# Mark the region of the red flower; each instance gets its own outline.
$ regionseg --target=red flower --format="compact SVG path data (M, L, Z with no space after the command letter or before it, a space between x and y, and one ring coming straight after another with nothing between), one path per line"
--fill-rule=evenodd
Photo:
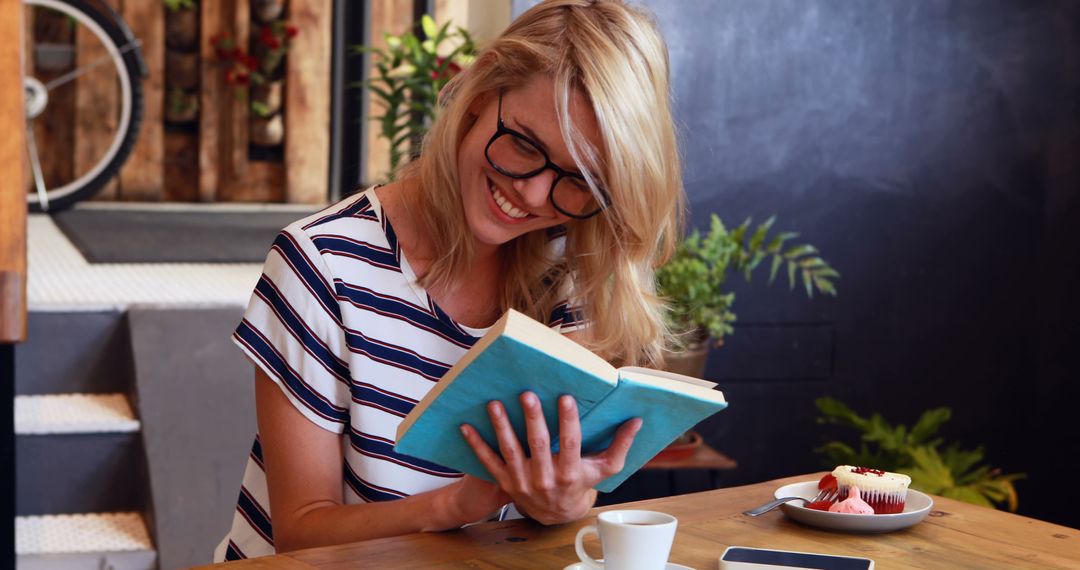
M430 75L432 80L446 79L450 78L460 72L462 68L455 62L451 61L444 69L441 73L436 70L433 70ZM446 58L440 56L436 58L436 67L442 67L446 61Z
M296 37L299 31L297 27L290 25L286 25L285 30L286 36L291 39Z
M250 70L254 70L258 68L259 63L257 58L250 55L245 55L241 61L244 66Z
M236 75L236 83L240 85L247 86L250 82L250 76L245 73L241 73Z
M269 48L275 50L281 48L281 43L278 37L274 34L272 29L267 25L260 30L260 41Z
M227 70L225 78L227 83L232 84L237 83L236 73L234 69Z

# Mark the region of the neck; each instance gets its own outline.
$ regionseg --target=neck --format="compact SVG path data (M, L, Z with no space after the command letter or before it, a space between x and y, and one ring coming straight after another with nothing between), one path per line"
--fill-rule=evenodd
M400 180L387 186L388 192L379 194L384 207L390 206L392 222L398 233L399 240L406 249L406 253L414 266L425 268L437 257L438 248L424 232L418 230L415 214L410 205L417 203L417 196L422 190L417 176ZM504 246L482 243L472 238L473 242L473 254L467 274L482 276L488 276L500 273L503 257Z

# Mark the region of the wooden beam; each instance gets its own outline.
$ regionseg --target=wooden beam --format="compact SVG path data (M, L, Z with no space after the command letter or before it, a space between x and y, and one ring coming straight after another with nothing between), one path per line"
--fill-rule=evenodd
M126 200L157 201L163 199L164 134L163 129L165 58L165 8L163 2L126 0L124 4L122 14L142 43L141 50L149 72L148 78L141 79L144 97L143 119L138 139L132 153L120 173L121 197Z
M299 33L293 40L287 62L285 128L286 202L317 204L327 201L329 178L330 101L331 20L333 3L322 0L290 0L288 7L290 23L298 28Z
M21 2L0 2L0 77L8 78L0 83L0 134L0 167L5 173L0 179L0 343L16 343L26 339L26 277L27 273L26 252L26 193L24 171L28 167L25 155L25 127L26 123L22 82L23 15Z

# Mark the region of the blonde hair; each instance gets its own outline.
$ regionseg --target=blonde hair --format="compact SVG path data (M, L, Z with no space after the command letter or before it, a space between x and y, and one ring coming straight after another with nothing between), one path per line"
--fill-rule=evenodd
M612 203L600 216L567 223L564 259L552 259L546 232L531 232L504 245L507 276L499 303L546 323L554 306L571 290L571 302L588 324L579 340L604 357L627 364L659 364L670 335L664 325L662 301L655 294L654 270L670 257L681 234L685 206L680 163L669 100L669 74L667 49L652 18L618 0L546 0L525 12L478 54L477 62L453 79L444 93L440 115L427 134L420 158L402 168L401 177L417 176L422 190L412 210L420 226L442 250L420 281L426 287L442 287L452 290L462 282L472 257L472 237L461 205L457 160L459 145L475 119L468 110L477 97L522 85L538 73L554 78L556 111L568 149L595 193L600 185L608 190ZM581 89L597 119L601 148L592 148L577 131L569 118L570 89ZM589 171L599 174L601 180L592 180Z

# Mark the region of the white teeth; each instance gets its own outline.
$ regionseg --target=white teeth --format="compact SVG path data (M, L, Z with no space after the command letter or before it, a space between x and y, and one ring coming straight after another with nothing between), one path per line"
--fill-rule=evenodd
M496 186L489 181L489 190L492 191L494 199L502 211L511 218L520 219L524 218L528 216L527 212L522 211L511 204Z

